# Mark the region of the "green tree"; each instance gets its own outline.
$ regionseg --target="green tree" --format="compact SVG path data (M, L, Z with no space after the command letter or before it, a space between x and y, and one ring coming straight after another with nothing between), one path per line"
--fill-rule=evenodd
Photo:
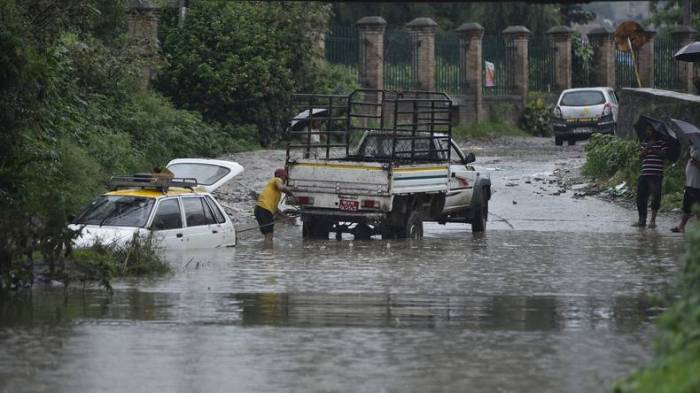
M292 92L313 89L314 74L320 65L320 54L316 46L314 31L323 32L327 29L328 7L321 3L237 2L219 1L199 1L193 3L188 13L184 28L178 28L175 12L167 13L163 19L162 38L163 51L168 64L159 75L158 88L173 99L178 106L199 111L208 119L232 124L251 123L258 127L262 144L267 144L281 133L289 116L289 102Z

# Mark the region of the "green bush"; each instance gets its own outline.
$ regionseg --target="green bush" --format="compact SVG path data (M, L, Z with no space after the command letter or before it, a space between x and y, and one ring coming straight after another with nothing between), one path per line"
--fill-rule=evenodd
M670 307L658 320L659 333L655 341L655 359L647 366L639 370L623 381L617 384L613 391L621 393L692 393L700 391L700 330L700 226L696 224L687 233L687 250L683 258L683 267L672 297L670 297Z
M172 98L178 107L200 111L207 120L233 124L255 124L259 131L259 140L265 145L279 137L289 118L291 95L297 91L322 93L335 90L333 83L346 80L348 75L339 68L324 65L312 32L327 26L328 7L321 3L232 2L228 1L198 1L192 3L187 15L185 28L178 28L176 10L165 11L160 32L166 64L160 71L157 86L163 93Z
M551 108L545 104L544 99L540 97L536 97L536 98L529 100L524 110L519 124L521 129L530 134L536 136L552 136L550 122L551 112Z

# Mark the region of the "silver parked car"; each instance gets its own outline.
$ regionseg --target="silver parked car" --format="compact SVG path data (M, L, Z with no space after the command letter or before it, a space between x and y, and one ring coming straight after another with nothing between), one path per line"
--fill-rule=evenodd
M619 106L617 97L612 87L593 87L589 88L578 88L564 90L558 99L552 115L552 126L556 145L561 145L565 139L571 145L575 144L575 140L587 139L594 133L605 133L614 134L616 126Z

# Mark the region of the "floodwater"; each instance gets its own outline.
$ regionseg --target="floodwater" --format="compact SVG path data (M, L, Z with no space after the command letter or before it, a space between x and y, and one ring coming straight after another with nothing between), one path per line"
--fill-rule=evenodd
M613 382L649 360L654 319L661 311L648 296L666 290L677 272L683 237L666 234L674 217L661 217L659 231L629 229L634 213L592 198L574 199L569 194L550 195L557 185L537 181L523 182L534 174L549 173L563 162L575 163L577 149L564 155L541 156L536 159L482 157L480 164L491 169L495 188L487 234L474 236L467 225L425 224L426 238L421 241L302 241L300 226L279 225L274 249L264 248L256 233L243 234L237 249L191 252L168 256L175 272L165 277L116 281L113 296L97 289L40 288L0 300L0 392L164 391L187 392L345 392L584 392L608 390Z

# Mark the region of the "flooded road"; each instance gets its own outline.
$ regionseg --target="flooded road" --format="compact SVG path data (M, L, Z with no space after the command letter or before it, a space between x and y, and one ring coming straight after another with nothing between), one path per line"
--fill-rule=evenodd
M548 143L534 142L519 149L475 146L479 166L490 169L495 190L486 235L473 236L468 225L426 224L423 241L302 241L300 226L277 226L275 248L265 250L256 232L244 233L237 249L192 252L168 256L175 271L166 277L117 281L112 297L99 289L69 290L36 287L31 293L19 293L11 300L0 298L0 392L153 391L202 392L358 391L363 392L585 392L606 390L616 380L649 359L654 317L660 313L647 296L664 290L674 277L683 248L682 237L666 234L675 217L661 217L659 231L630 229L635 213L593 198L576 199L547 179L553 169L581 164L581 148L550 148Z

